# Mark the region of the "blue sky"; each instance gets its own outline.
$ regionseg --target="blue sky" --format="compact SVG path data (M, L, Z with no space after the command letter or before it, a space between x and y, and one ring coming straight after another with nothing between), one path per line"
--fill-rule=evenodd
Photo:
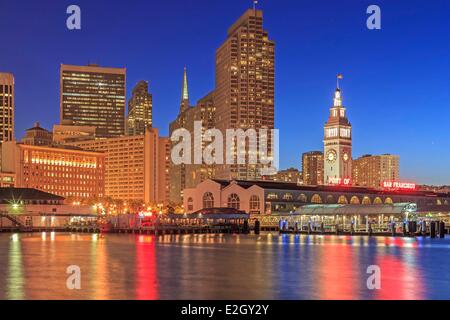
M450 122L450 0L379 0L375 1L355 0L330 1L320 0L260 0L259 6L264 12L264 24L270 36L276 43L276 96L275 107L276 127L280 129L281 167L300 167L302 152L322 149L323 125L327 118L335 84L335 76L339 71L345 75L342 84L344 100L353 129L353 155L391 153L400 155L400 172L402 179L421 183L450 184L450 146L448 130ZM164 135L168 133L168 123L176 117L179 107L183 66L187 66L192 104L214 88L214 52L225 38L227 29L253 2L245 0L209 0L57 1L51 0L29 1L0 1L0 28L3 32L0 44L0 70L14 73L16 81L16 135L21 138L24 130L37 121L48 128L59 121L59 65L97 63L103 66L127 67L127 95L140 79L149 80L154 102L154 123ZM66 8L71 4L80 5L82 13L82 30L70 32L66 27ZM382 17L382 30L366 29L366 8L371 4L380 5Z

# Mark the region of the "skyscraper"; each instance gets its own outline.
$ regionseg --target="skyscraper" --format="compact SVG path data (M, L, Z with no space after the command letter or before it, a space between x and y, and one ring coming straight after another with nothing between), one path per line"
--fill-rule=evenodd
M64 121L71 120L74 126L92 126L96 127L96 137L102 138L113 137L124 135L125 131L125 102L126 68L110 68L100 67L96 65L80 66L66 65L62 64L60 71L60 122L62 125Z
M14 140L14 100L14 76L10 73L0 73L0 144L4 142Z
M186 67L183 74L182 95L178 118L169 125L170 137L174 131L180 128L183 128L190 132L192 138L194 135L194 129L195 121L201 121L202 125L202 135L208 129L215 128L215 114L214 95L212 91L202 98L198 100L196 106L190 106L188 90L187 78ZM189 164L175 164L171 161L170 166L170 198L172 202L181 204L183 197L183 190L186 188L193 188L199 183L206 179L214 176L215 164L209 165L204 163L198 164L193 163ZM205 145L204 139L202 140L202 152ZM193 140L190 144L193 145Z
M186 164L174 164L171 160L170 165L170 190L169 192L171 201L178 204L182 202L183 195L183 191L186 187ZM187 128L187 121L188 113L191 108L189 100L186 66L183 73L182 88L181 100L179 109L179 113L176 119L169 126L169 136L172 136L173 132L178 129L183 128ZM171 147L175 144L171 141Z
M152 127L152 95L148 91L148 82L144 81L139 81L132 91L132 96L129 101L128 104L127 131L127 135L140 135L144 134L146 129Z
M319 185L323 184L324 164L323 152L319 151L311 151L302 154L302 164L303 184L308 185Z
M343 77L338 74L338 84L334 94L334 100L333 105L330 109L330 114L327 122L324 127L324 184L350 184L352 176L352 146L351 125L346 116L346 109L343 105L342 100L342 94L339 85L339 80Z
M376 188L381 188L384 181L398 181L399 177L399 155L384 154L382 155L364 155L357 159L353 160L352 168L353 172L353 185L362 186Z
M263 29L263 12L255 9L249 9L229 28L227 38L216 52L216 81L214 95L214 101L216 108L216 127L224 133L226 129L258 129L263 128L274 129L274 69L275 56L274 49L275 45L273 41L269 40L268 32ZM260 164L249 164L247 160L245 165L217 165L216 178L229 179L244 179L249 180L261 178ZM237 150L228 150L235 154ZM249 157L247 151L245 157Z

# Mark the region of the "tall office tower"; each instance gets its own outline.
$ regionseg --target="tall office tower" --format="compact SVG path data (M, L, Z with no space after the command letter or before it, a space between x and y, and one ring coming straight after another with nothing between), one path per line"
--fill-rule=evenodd
M181 204L183 197L183 191L186 187L186 164L174 164L173 161L170 161L170 167L169 171L170 177L170 201L176 204ZM169 128L169 136L171 137L174 131L178 129L183 128L187 129L187 114L191 108L189 100L187 77L186 67L184 70L182 84L182 90L180 107L178 116L174 121L170 123ZM177 144L177 142L171 142L171 148Z
M226 129L241 129L245 130L251 128L257 131L261 128L274 129L274 79L275 45L273 41L269 40L268 32L263 29L263 12L255 9L249 9L229 28L227 38L216 52L216 80L214 98L216 109L216 127L224 133ZM262 166L259 161L255 166L246 161L245 165L218 165L216 171L216 177L223 179L242 179L249 180L260 179ZM225 150L225 156L227 151L236 156L236 149ZM248 158L247 147L244 155ZM269 156L273 151L269 149Z
M148 81L139 81L132 91L132 96L128 103L127 132L128 135L140 135L144 134L146 129L152 127L152 95L148 91Z
M202 140L202 152L206 144L203 138L205 130L215 128L215 114L214 97L213 92L208 93L207 95L197 101L196 106L190 106L189 102L186 69L183 76L182 97L180 107L180 112L176 120L171 123L169 130L171 135L176 129L183 128L188 130L193 140L194 136L194 130L196 121L202 124L201 130ZM176 165L170 161L170 197L171 201L177 204L182 204L183 190L186 188L193 188L199 183L214 176L215 165L208 165L203 162L200 164L193 163L189 164L182 164ZM190 141L193 148L194 141ZM173 145L178 143L171 143Z
M333 105L330 109L330 114L327 122L324 127L324 184L350 184L352 176L352 144L351 125L346 116L346 109L343 105L341 91L339 87L339 80L343 77L338 74L338 83L334 95L334 100Z
M7 141L14 141L14 96L14 76L10 73L0 73L0 144Z
M323 184L324 170L324 162L323 153L320 151L311 151L302 154L302 163L303 185L319 185Z
M73 125L78 126L92 126L96 127L96 137L101 138L115 137L124 135L125 131L125 122L126 68L112 68L100 67L96 65L80 66L66 65L62 64L60 71L60 124L67 120L71 120Z
M353 160L353 185L375 188L381 188L384 181L398 181L399 177L399 155L384 154L382 155L364 155L357 159Z

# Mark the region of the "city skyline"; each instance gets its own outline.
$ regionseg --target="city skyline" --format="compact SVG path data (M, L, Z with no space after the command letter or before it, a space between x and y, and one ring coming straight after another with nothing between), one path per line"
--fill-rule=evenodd
M343 95L353 127L353 154L355 158L367 153L375 154L392 153L401 155L401 178L422 183L449 184L450 175L445 172L445 137L445 120L448 110L422 107L435 103L447 101L449 93L444 90L446 84L443 77L436 76L425 81L412 78L412 73L424 77L429 73L445 74L448 67L444 59L424 66L412 65L424 53L433 56L443 56L449 48L442 44L438 51L433 47L439 38L438 34L431 38L429 50L425 52L417 46L402 64L397 57L379 48L387 43L391 44L393 33L403 31L402 24L390 27L389 22L393 13L400 14L398 6L381 3L382 8L387 8L383 28L378 34L366 29L364 22L366 18L363 3L358 13L358 6L350 7L341 14L352 17L351 23L336 23L335 41L328 42L328 46L338 50L329 55L331 62L322 55L323 64L312 64L318 69L314 76L305 64L315 60L310 57L326 43L315 46L315 39L303 40L317 34L316 30L300 35L301 45L286 41L287 29L284 35L275 21L280 21L280 9L273 7L272 1L265 1L259 6L264 12L265 23L277 45L275 114L275 127L280 129L281 169L293 166L300 169L302 152L320 149L323 134L322 129L331 101L330 97L334 86L334 77L339 71L345 75L342 84ZM177 54L176 62L168 67L168 75L160 78L158 68L150 68L145 59L123 58L123 51L116 55L110 53L113 49L103 52L99 61L92 61L106 67L127 67L127 102L130 97L130 92L139 80L149 80L150 91L154 96L154 124L166 136L169 122L178 115L180 74L185 64L189 70L189 85L191 101L195 101L214 87L214 50L226 37L224 31L250 4L238 1L223 5L230 9L218 22L200 37L189 40L190 50ZM80 59L58 51L64 61L46 61L46 72L35 66L36 72L26 71L31 79L23 77L22 68L16 64L33 65L34 56L8 59L10 52L6 51L5 61L12 61L0 67L3 72L13 72L16 83L16 135L17 141L32 123L39 120L46 129L57 123L59 99L58 70L60 63L75 64L88 64L82 58L99 54L99 50L87 50L79 49ZM63 29L69 39L81 45L85 28L91 33L100 25L89 25L89 10L106 15L98 10L97 6L81 1L80 6L86 17L81 31L74 35ZM358 40L346 50L355 51L348 59L341 51L350 42L338 33L356 27L353 33ZM381 50L385 63L374 58L375 54L359 47L372 42L374 48ZM202 7L200 0L197 9L213 12L221 5L216 1ZM427 6L424 11L436 18L434 22L440 23L438 10ZM325 21L320 30L326 38L330 36L330 23ZM194 58L197 46L208 47L209 51ZM37 82L30 87L29 81L44 76L49 84ZM406 40L415 32L407 30L404 41L400 40L398 46L407 46ZM286 68L286 58L294 54L298 60L290 60L293 68ZM32 101L39 101L47 106L28 107ZM153 50L155 56L165 53L163 46ZM380 117L366 117L371 107ZM417 140L415 147L411 146L411 136ZM190 32L180 30L176 32L185 36ZM50 8L50 17L59 9ZM413 15L418 13L412 9L406 15ZM328 19L330 12L321 7ZM425 17L420 19L418 27L423 25ZM304 10L318 10L312 5ZM398 92L391 89L392 84L398 87ZM56 22L51 18L46 27ZM64 21L65 15L54 18ZM161 10L169 10L163 5L159 5ZM389 67L392 73L384 73ZM31 35L32 30L22 36ZM330 11L335 6L330 3ZM299 49L303 54L295 54ZM420 32L417 36L426 36ZM447 6L442 2L441 7Z

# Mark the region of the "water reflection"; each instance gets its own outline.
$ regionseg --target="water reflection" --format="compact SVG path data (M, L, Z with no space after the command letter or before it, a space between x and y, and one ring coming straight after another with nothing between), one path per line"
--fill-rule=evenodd
M262 234L258 235L167 235L158 237L147 235L104 235L39 233L33 234L0 234L0 274L5 275L0 281L0 298L7 299L222 299L450 299L450 275L446 267L450 261L450 238L442 239L378 238L339 236ZM82 273L81 290L70 290L66 288L66 270L69 265L79 265ZM367 268L371 265L378 265L381 269L381 290L371 290L367 289Z

